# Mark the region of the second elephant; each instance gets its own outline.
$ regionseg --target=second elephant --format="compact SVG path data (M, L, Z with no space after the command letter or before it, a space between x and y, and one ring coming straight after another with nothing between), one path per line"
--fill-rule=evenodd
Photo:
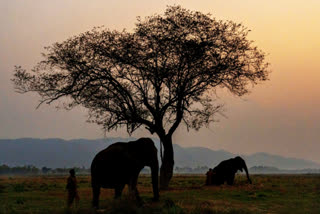
M228 185L233 185L236 172L239 170L242 172L243 168L245 170L248 181L251 185L252 182L249 176L248 170L245 162L241 157L237 156L237 157L226 160L223 161L219 164L209 173L211 177L211 182L209 182L213 185L220 185L225 183L226 181Z

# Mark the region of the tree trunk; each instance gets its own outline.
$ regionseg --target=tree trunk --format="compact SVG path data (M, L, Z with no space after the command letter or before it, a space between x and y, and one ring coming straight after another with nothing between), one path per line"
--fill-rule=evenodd
M161 140L163 144L163 157L162 164L160 170L160 189L167 189L169 185L169 183L171 179L173 174L174 160L174 154L172 142L172 137L170 136L166 136L162 138L161 139Z

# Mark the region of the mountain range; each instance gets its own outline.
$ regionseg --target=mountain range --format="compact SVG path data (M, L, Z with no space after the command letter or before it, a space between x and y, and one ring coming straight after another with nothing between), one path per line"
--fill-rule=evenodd
M91 140L87 139L81 139L65 140L56 138L46 139L24 138L19 139L0 139L0 165L5 164L11 166L17 166L32 165L38 167L46 166L52 168L75 167L84 167L89 168L92 160L96 153L115 142L127 142L135 138L108 138ZM174 143L175 166L184 167L192 167L204 166L213 167L222 161L238 155L222 150L215 151L204 147L183 147ZM251 155L239 155L246 160L248 168L255 166L264 166L275 167L281 169L291 169L320 168L320 164L312 161L302 159L282 157L282 156L265 153L255 153ZM153 139L159 151L159 139Z

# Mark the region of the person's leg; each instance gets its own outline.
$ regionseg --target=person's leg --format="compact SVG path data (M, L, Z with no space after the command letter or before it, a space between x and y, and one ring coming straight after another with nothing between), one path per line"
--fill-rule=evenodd
M76 207L78 207L80 198L78 192L79 191L76 191L75 198L75 203Z
M72 205L74 198L75 197L74 192L70 191L68 191L68 192L67 206L70 208Z

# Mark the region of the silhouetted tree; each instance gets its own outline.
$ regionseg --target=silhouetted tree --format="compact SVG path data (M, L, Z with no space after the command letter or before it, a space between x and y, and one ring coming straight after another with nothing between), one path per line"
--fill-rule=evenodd
M51 171L51 168L48 168L44 166L44 167L41 168L41 172L44 174L46 174Z
M101 125L108 131L122 126L126 127L129 135L141 126L145 126L152 134L157 133L164 147L160 174L160 182L161 188L166 188L172 176L174 164L174 157L171 137L182 121L188 128L197 129L213 121L213 117L222 107L215 102L215 92L218 87L226 88L238 97L247 93L249 83L256 84L260 81L265 81L269 73L267 69L268 65L265 61L265 54L259 50L247 38L248 30L240 24L229 21L217 21L209 15L184 9L179 6L169 6L163 15L154 15L143 19L138 18L135 29L131 32L124 30L120 32L101 28L97 28L48 47L42 61L29 73L20 67L16 67L13 81L19 93L36 92L41 96L39 106L43 103L49 104L63 97L67 97L64 107L70 109L78 105L83 106L89 110L89 121Z
M16 175L33 174L37 174L39 173L39 169L32 165L18 166L10 167L6 165L0 165L0 174L11 174Z

